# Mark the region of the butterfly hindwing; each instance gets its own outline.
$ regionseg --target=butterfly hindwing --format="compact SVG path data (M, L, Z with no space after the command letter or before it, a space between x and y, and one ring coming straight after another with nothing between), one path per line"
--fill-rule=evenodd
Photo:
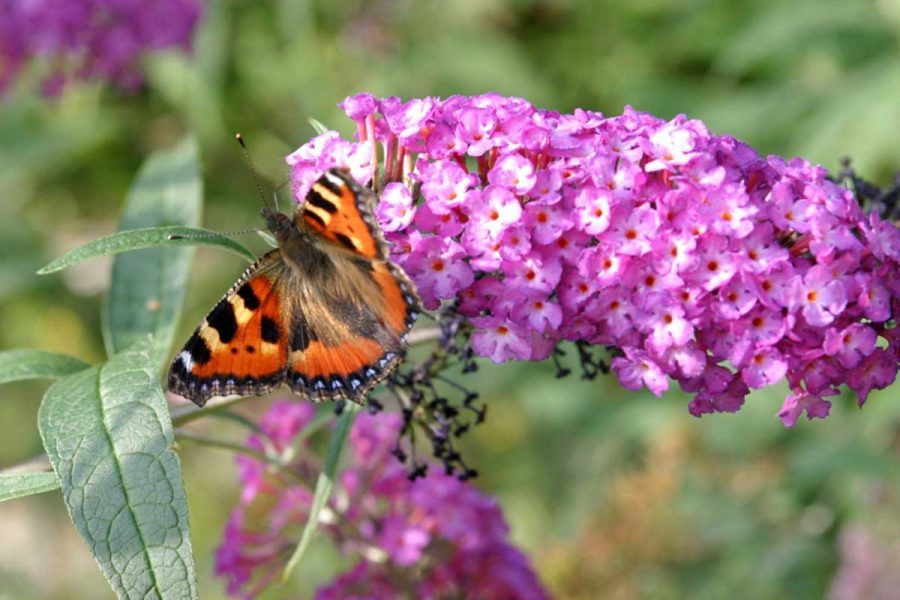
M202 406L210 396L242 395L260 395L277 387L283 382L286 370L289 339L284 327L282 313L282 287L280 280L286 270L279 252L275 250L265 255L250 267L241 278L211 311L175 358L169 372L168 386L170 390Z
M405 332L397 332L367 304L354 302L346 298L307 296L302 311L296 311L292 316L289 364L287 382L293 390L316 401L346 399L361 402L371 388L389 374L403 353Z

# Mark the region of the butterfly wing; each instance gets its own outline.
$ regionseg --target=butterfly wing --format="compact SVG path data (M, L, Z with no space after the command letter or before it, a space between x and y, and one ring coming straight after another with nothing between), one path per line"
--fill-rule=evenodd
M414 296L382 266L365 271L357 265L343 265L337 260L337 271L356 269L354 276L362 279L360 287L372 290L365 301L345 296L322 294L320 290L305 290L300 293L303 310L293 311L290 327L289 366L287 382L293 390L316 401L346 399L361 402L372 388L391 373L403 355L406 336L416 317ZM382 276L377 274L377 268L384 268ZM385 289L379 283L379 277L385 282ZM385 293L384 289L391 290L392 294Z
M368 259L388 260L387 247L373 214L374 194L369 190L359 185L346 170L330 169L314 183L295 216L295 221L298 227L307 227L321 237L343 249Z
M373 193L357 184L346 171L330 170L314 184L304 203L294 215L294 225L303 232L295 245L284 245L259 259L218 303L174 359L168 375L168 388L201 406L212 396L265 394L286 381L293 390L315 401L345 399L362 402L372 387L390 374L403 355L407 334L421 309L414 286L402 270L388 259L387 246L372 213ZM315 278L301 266L312 258L317 265Z
M372 213L374 197L371 191L358 185L347 171L331 169L315 183L295 216L295 224L325 241L319 246L329 255L334 273L330 278L332 285L312 289L302 284L290 296L300 298L300 310L293 310L290 325L290 349L287 382L294 390L315 400L346 399L361 402L372 388L391 373L401 358L406 344L405 339L420 310L420 302L412 283L401 269L389 261L387 246Z
M278 387L284 380L287 370L289 336L284 327L283 288L280 282L287 269L278 250L272 250L249 267L238 281L216 305L174 359L168 374L168 389L189 399L202 407L210 397L233 395L262 395Z

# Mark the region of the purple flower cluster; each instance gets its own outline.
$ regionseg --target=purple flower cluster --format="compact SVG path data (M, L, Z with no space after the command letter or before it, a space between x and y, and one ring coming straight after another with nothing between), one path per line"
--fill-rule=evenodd
M46 61L50 73L43 82L43 92L55 95L71 79L106 79L126 89L137 87L142 80L138 59L141 53L173 47L189 50L193 32L203 10L199 0L24 0L0 0L0 94L12 85L23 68L37 56Z
M395 598L407 595L418 598L471 597L485 599L542 599L547 597L524 555L507 541L508 528L496 503L467 483L431 469L426 476L410 482L406 468L392 456L403 420L395 413L359 414L350 434L348 466L342 472L332 500L324 512L323 528L345 553L360 557L355 566L315 593L318 600ZM239 477L245 489L226 528L223 542L216 554L216 572L227 579L228 594L255 597L280 571L287 555L299 539L299 531L307 519L312 499L309 491L318 471L308 447L297 438L311 422L314 412L311 403L276 401L262 419L259 434L249 437L250 448L288 458L285 468L273 469L257 459L238 456ZM250 514L262 522L252 524Z
M894 224L863 213L852 193L826 178L826 171L801 159L764 158L735 138L710 134L701 122L680 116L668 121L627 108L622 115L608 118L583 109L567 114L537 109L524 100L496 95L402 100L361 95L347 98L341 106L357 126L357 141L347 141L334 132L321 134L287 157L298 203L323 169L346 166L362 184L379 177L380 201L375 212L393 248L393 258L410 274L429 310L451 300L474 327L471 342L476 353L496 361L545 359L560 340L580 341L617 348L612 365L623 386L663 394L672 378L695 396L689 407L694 415L739 409L750 389L770 386L786 378L791 390L778 416L790 427L804 410L810 418L826 416L840 384L849 385L863 404L871 390L888 386L895 380L900 344L892 319L900 305L900 231Z

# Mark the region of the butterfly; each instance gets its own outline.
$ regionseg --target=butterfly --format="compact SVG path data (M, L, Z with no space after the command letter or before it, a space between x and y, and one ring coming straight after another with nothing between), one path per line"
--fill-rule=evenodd
M295 392L314 401L346 399L361 403L369 391L395 369L403 354L408 333L422 308L413 284L401 268L389 259L388 248L373 215L374 193L358 184L346 170L330 169L318 179L292 217L266 207L261 211L279 246L254 262L216 305L176 355L168 372L168 389L202 407L211 396L263 395L285 384Z

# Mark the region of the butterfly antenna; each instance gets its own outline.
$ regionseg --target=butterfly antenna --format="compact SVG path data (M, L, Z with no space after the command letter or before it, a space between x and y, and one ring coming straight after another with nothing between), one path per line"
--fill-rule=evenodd
M253 180L259 196L264 206L271 208L270 204L267 201L259 176L241 133L237 133L235 136L242 149L252 175Z

